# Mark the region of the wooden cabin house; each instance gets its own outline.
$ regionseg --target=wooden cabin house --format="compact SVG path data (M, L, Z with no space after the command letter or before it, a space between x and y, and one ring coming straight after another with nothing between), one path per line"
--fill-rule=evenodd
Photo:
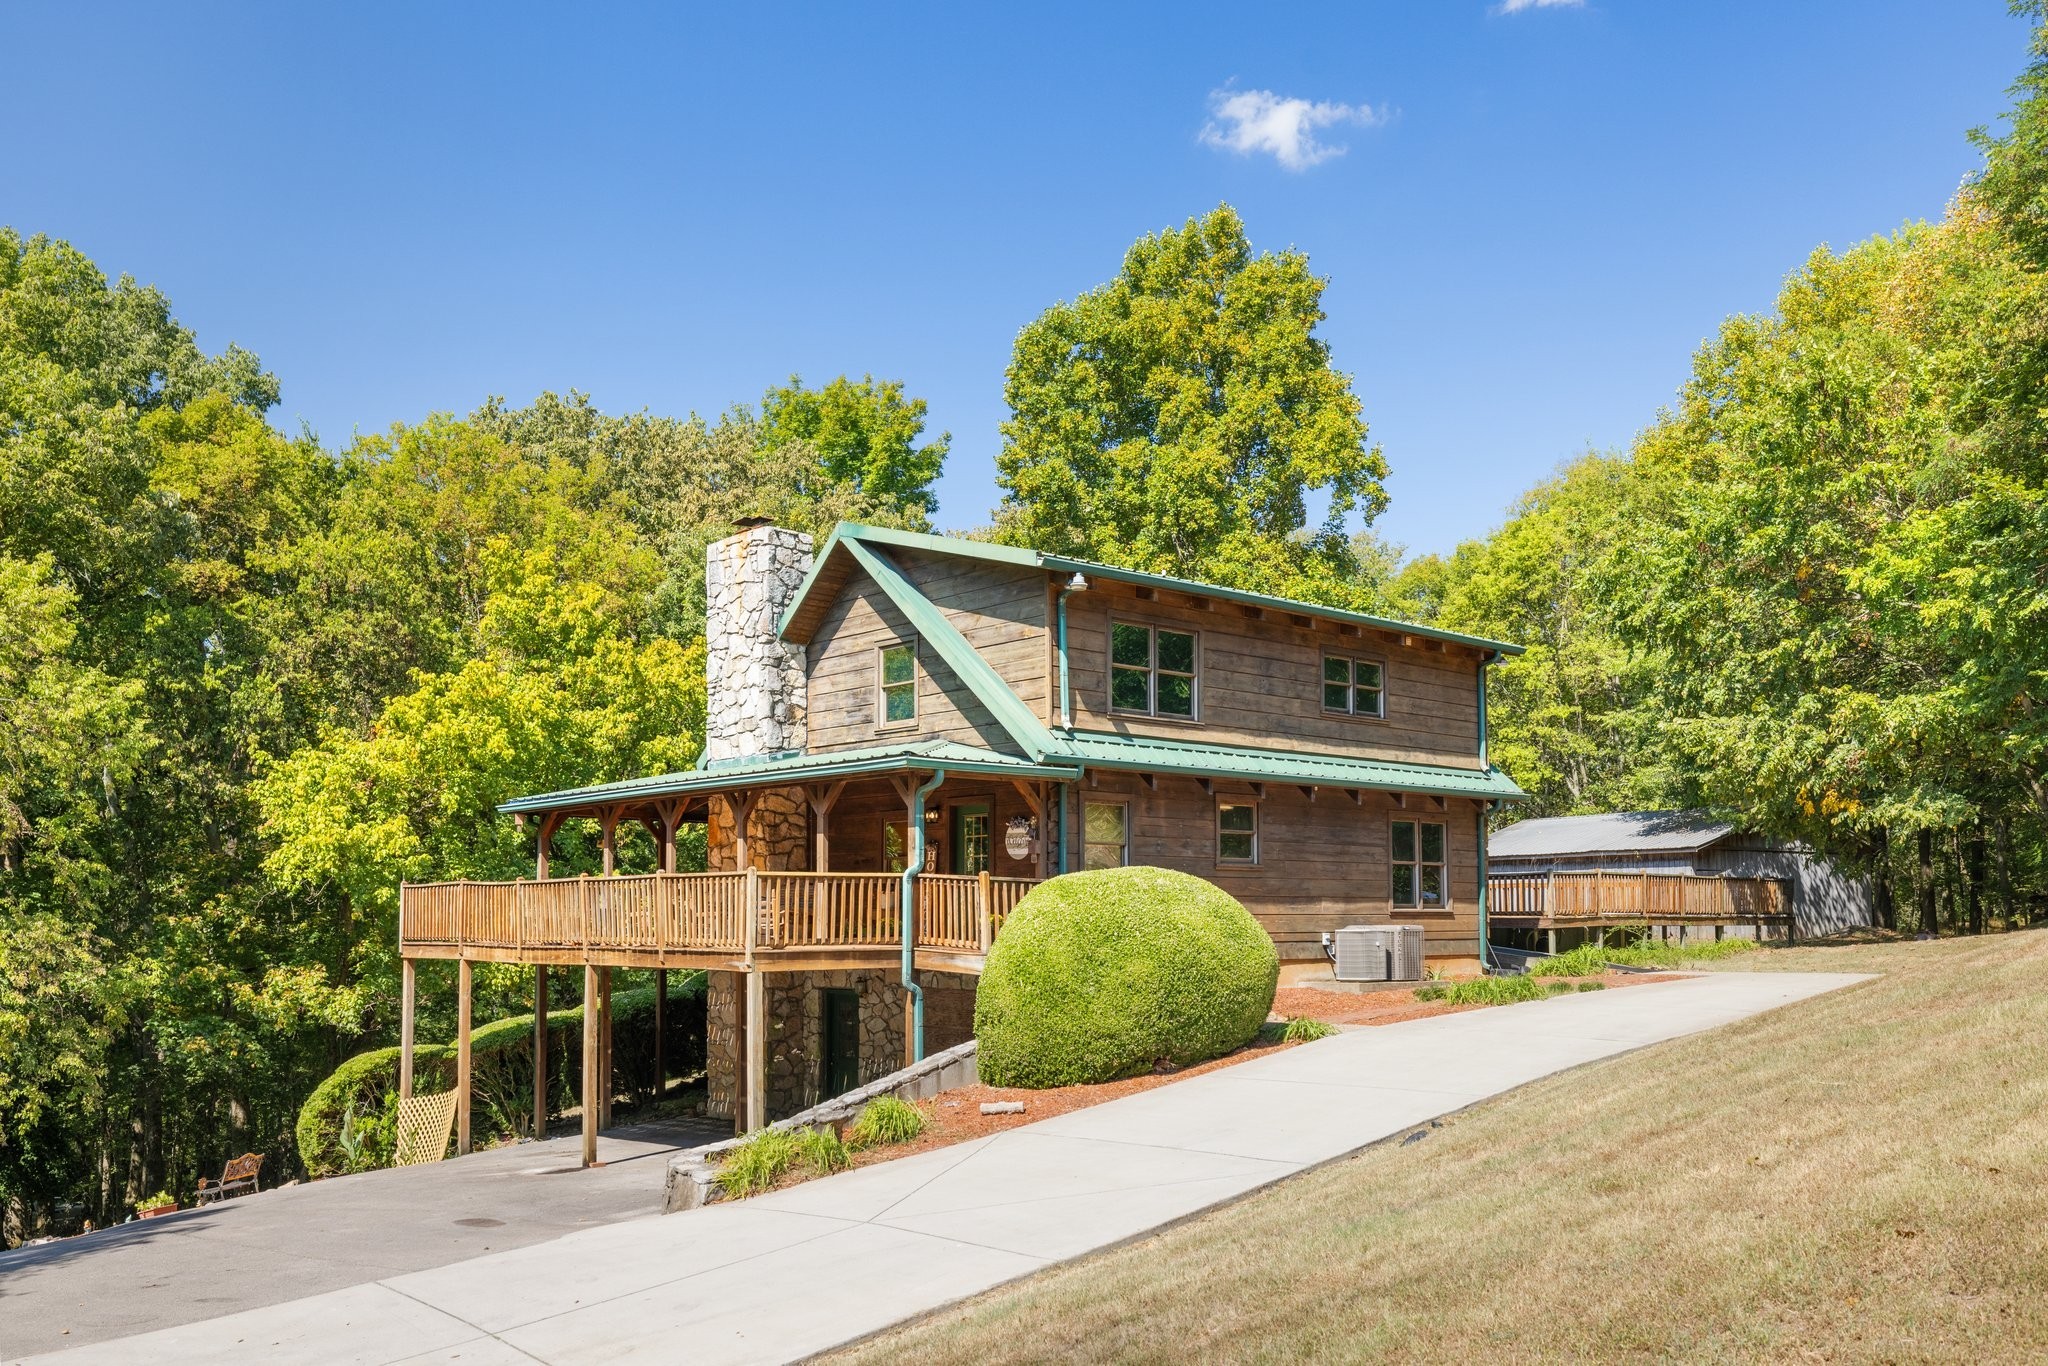
M708 970L710 1106L748 1130L970 1037L975 980L1006 915L1036 882L1063 871L1144 863L1209 878L1242 901L1274 937L1288 977L1324 969L1322 934L1356 922L1420 922L1434 961L1475 960L1484 939L1485 833L1490 810L1521 793L1486 757L1485 668L1518 647L1340 610L992 544L842 524L815 554L809 536L755 523L708 551L708 743L696 770L522 798L506 805L538 838L534 881L406 886L400 943L409 982L416 959L482 960L584 966L587 999L603 1002L611 968ZM572 817L600 824L611 874L618 830L638 823L656 839L663 872L551 880L548 841ZM602 1113L603 1009L586 1015L586 1160ZM678 829L706 823L709 871L674 872Z

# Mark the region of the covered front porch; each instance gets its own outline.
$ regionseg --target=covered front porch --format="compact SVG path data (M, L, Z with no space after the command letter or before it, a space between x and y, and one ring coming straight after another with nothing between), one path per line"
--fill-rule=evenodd
M926 741L885 749L747 759L703 771L524 799L503 808L536 835L533 879L405 884L400 893L399 935L403 972L401 1091L410 1091L416 963L437 959L457 962L457 1148L469 1151L471 965L476 962L534 964L536 1034L547 1028L546 967L584 967L583 1147L586 1163L595 1160L597 1134L609 1121L612 975L615 970L702 970L714 974L713 1000L735 1002L729 1028L709 1020L714 1054L734 1063L728 1098L736 1127L752 1130L767 1120L769 1038L782 1032L785 988L807 982L901 982L900 1029L891 1013L886 1042L863 1047L902 1051L883 1071L915 1059L922 1037L923 992L911 982L915 973L972 979L1013 908L1051 869L1056 784L1073 773L962 745ZM601 867L596 875L550 876L551 848L567 820L590 820L600 833ZM690 825L703 826L706 871L677 871ZM641 871L626 872L622 837L638 828L648 839L632 841ZM544 1051L536 1049L535 1097L546 1094ZM881 994L867 990L860 1011L880 1009ZM872 1071L882 1060L860 1057L856 1065Z

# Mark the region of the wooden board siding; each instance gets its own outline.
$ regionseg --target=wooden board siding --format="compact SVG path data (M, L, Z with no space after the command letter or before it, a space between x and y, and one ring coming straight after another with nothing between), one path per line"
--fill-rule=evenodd
M945 614L950 622L1034 713L1045 716L1054 685L1048 665L1047 575L1041 570L978 563L943 557L898 553L892 557L919 591Z
M1184 594L1161 591L1155 600L1140 600L1134 587L1104 580L1068 599L1069 663L1077 728L1408 762L1478 767L1477 652L1462 646L1403 646L1392 633L1341 634L1335 622L1296 626L1285 612L1269 610L1254 620L1237 605L1213 600L1208 610L1191 607ZM1198 632L1199 718L1193 722L1131 715L1108 710L1107 639L1112 619ZM1321 668L1326 652L1380 660L1386 665L1386 721L1334 715L1322 711Z
M919 640L902 614L865 572L852 575L807 648L809 673L808 751L815 753L877 745L894 737L948 739L1008 753L1019 752L1008 733L929 645ZM877 729L879 649L898 643L918 645L919 678L918 717L915 726Z
M1352 924L1397 922L1424 924L1429 955L1468 955L1477 951L1477 803L1453 798L1441 812L1431 802L1412 798L1404 810L1389 795L1366 793L1357 805L1341 790L1322 789L1312 803L1298 787L1267 784L1260 806L1260 863L1253 868L1217 865L1214 841L1216 800L1252 800L1247 784L1218 782L1213 797L1191 778L1158 775L1156 792L1136 776L1103 772L1094 787L1085 782L1069 790L1074 867L1079 868L1082 807L1090 798L1128 800L1132 814L1130 862L1177 869L1217 883L1242 901L1279 944L1283 960L1321 958L1320 933ZM1441 822L1446 826L1451 903L1449 911L1392 910L1389 866L1390 822L1398 817Z

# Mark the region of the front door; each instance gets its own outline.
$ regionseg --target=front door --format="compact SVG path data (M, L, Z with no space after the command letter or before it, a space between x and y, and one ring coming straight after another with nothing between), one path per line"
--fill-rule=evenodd
M961 875L975 875L991 868L991 813L989 805L984 803L963 803L952 808L951 872Z
M827 989L823 991L823 1046L821 1099L828 1099L845 1094L859 1086L859 994L852 989Z

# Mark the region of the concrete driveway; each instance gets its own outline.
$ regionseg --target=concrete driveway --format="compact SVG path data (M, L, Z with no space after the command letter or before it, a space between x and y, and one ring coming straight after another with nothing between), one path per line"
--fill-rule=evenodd
M162 1218L125 1224L84 1236L0 1254L0 1360L47 1352L252 1309L554 1239L573 1232L660 1212L667 1157L676 1149L731 1135L730 1122L686 1121L616 1129L600 1138L601 1169L579 1170L580 1138L565 1137L482 1152L438 1164L366 1173L269 1191Z
M523 1362L777 1362L817 1353L1059 1262L1124 1241L1546 1075L1747 1017L1864 980L1851 974L1727 973L1358 1030L980 1140L834 1176L747 1201L657 1219L631 1220L283 1304L88 1348L59 1358L62 1363Z

